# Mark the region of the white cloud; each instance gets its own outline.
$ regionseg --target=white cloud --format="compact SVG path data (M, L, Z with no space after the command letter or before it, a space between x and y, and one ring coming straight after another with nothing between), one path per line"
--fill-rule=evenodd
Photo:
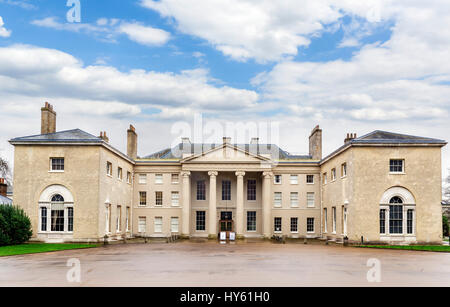
M11 31L6 29L4 26L4 22L2 17L0 15L0 37L9 37L11 35Z
M121 33L125 33L129 38L131 40L143 45L154 46L160 46L165 44L170 38L170 33L166 31L146 26L136 23L122 23L119 27L118 31Z

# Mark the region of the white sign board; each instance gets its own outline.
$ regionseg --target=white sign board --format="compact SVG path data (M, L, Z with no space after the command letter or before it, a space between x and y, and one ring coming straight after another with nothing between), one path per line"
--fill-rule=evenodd
M226 239L226 232L220 232L220 239L221 241L225 241Z
M236 233L234 232L230 232L230 238L229 236L230 241L235 241L236 237Z

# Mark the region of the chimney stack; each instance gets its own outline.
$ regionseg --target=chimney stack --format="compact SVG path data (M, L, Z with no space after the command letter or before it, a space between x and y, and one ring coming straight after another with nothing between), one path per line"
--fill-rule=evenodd
M130 158L135 159L137 158L137 134L134 126L130 124L130 128L127 131L127 154Z
M312 131L310 136L309 139L309 153L313 160L321 160L322 158L322 131L319 126L318 124Z
M346 139L344 141L345 144L349 143L351 141L356 138L357 138L357 134L355 133L347 133Z
M108 139L106 131L102 132L101 130L100 135L99 137L104 140L104 141L108 143L109 141L109 137Z
M7 197L7 186L6 182L4 178L0 178L0 195L6 197Z
M53 109L53 106L47 102L45 102L45 106L41 109L41 134L46 134L55 133L56 131L56 113Z
M230 144L231 142L231 137L223 137L223 144Z

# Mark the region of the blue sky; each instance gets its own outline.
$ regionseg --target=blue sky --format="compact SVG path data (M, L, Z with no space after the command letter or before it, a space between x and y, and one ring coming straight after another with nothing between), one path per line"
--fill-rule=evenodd
M401 1L379 0L356 1L344 0L305 1L293 0L272 1L234 0L132 0L81 0L81 23L68 23L66 0L0 0L0 105L2 109L0 119L9 127L0 133L0 153L12 161L12 149L6 140L19 135L34 134L38 129L39 106L48 99L58 110L59 128L81 128L92 133L107 129L115 146L123 149L125 131L128 123L135 123L141 136L152 141L142 142L139 149L143 155L166 146L177 136L172 133L174 124L181 121L192 123L195 114L202 114L205 118L219 122L280 122L279 145L292 152L303 153L307 151L306 139L311 129L318 123L324 128L325 153L341 145L346 133L355 132L361 135L377 129L449 139L448 117L450 110L450 61L441 60L449 57L450 43L449 22L450 4L443 0L433 0L425 4L412 0ZM443 168L450 166L448 152L444 151ZM24 118L30 125L16 125Z

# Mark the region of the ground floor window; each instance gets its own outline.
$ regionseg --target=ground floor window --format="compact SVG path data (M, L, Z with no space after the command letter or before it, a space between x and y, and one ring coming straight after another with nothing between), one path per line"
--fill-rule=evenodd
M57 194L51 198L51 202L47 205L41 205L39 210L40 218L40 231L45 232L73 232L73 207L72 203L66 204L64 199L61 195Z
M401 205L393 205L389 206L389 232L392 234L402 234L403 232L403 206Z
M314 218L307 218L307 232L310 233L314 232Z
M256 211L248 211L247 214L247 231L256 231Z
M281 232L282 230L282 218L280 217L275 217L274 220L274 231L277 232Z
M154 226L154 232L156 233L160 233L162 232L163 222L163 218L161 217L155 217Z
M206 215L205 211L197 211L196 214L196 230L199 231L205 231L206 229L205 217Z
M179 231L179 218L177 217L172 217L171 220L171 232L174 233L178 233Z
M380 232L381 234L385 234L386 232L385 224L386 218L386 209L381 209L380 212Z
M138 232L141 233L145 233L146 231L146 217L139 217L138 222Z
M46 207L42 207L41 210L41 231L47 231L47 209Z
M297 233L298 231L298 219L297 217L293 217L292 219L291 217L291 226L290 224L291 232L293 233Z
M408 209L407 212L407 234L412 234L413 232L413 211L412 209Z

